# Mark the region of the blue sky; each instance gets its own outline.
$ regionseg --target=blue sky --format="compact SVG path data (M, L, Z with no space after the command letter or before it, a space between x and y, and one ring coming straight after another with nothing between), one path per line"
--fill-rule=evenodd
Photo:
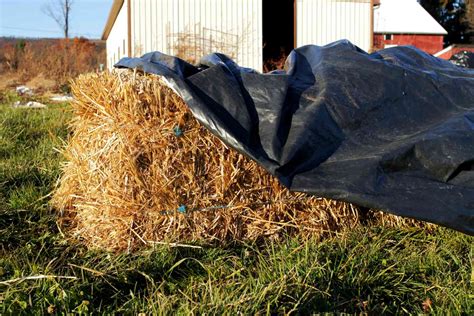
M50 37L55 38L63 36L61 30L54 20L47 16L42 10L43 6L53 0L0 0L0 36L31 37L35 38L42 37ZM82 36L90 38L100 38L108 16L113 0L74 0L74 4L71 13L71 25L70 36Z

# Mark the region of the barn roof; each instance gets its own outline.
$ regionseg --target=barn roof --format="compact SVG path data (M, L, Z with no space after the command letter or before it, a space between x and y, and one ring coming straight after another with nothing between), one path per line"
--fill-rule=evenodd
M374 33L414 34L423 34L446 35L447 31L415 0L381 0L379 5L374 10Z
M105 26L103 32L102 36L102 40L107 40L108 37L114 24L121 9L124 3L124 0L114 0L114 1Z

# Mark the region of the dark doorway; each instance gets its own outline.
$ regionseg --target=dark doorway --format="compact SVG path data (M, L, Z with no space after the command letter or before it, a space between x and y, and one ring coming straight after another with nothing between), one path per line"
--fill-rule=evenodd
M294 18L294 0L263 0L263 53L264 71L268 71L276 69L280 69L283 67L284 61L294 47L295 35Z

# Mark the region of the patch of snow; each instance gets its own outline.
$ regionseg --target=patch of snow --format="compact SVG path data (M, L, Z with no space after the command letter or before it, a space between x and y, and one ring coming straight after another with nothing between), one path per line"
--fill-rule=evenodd
M33 95L33 90L30 88L26 86L23 85L21 86L16 87L16 91L18 95Z
M58 95L50 98L51 101L58 102L69 102L73 100L73 97L70 95Z
M21 101L16 101L12 106L12 107L17 108L25 108L36 109L45 108L48 106L39 102L34 101L30 101L25 103L21 103Z

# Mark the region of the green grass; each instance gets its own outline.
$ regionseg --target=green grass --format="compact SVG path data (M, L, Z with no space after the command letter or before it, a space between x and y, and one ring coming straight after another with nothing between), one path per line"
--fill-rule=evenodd
M220 247L206 247L202 249L157 247L132 254L117 255L98 251L89 251L75 241L64 237L56 224L57 216L49 209L47 197L60 173L59 166L62 157L53 149L61 146L61 139L67 138L67 123L71 116L66 105L54 105L45 110L31 110L13 109L7 105L15 98L9 94L0 98L3 102L0 108L0 314L92 313L147 314L281 314L293 312L299 314L330 311L334 312L410 314L429 312L440 315L453 314L473 315L474 309L472 263L474 238L446 229L440 228L431 233L415 229L392 229L376 227L360 227L341 236L324 240L291 238L281 243L237 244ZM33 280L24 278L46 274L52 277ZM422 302L431 301L431 308Z

